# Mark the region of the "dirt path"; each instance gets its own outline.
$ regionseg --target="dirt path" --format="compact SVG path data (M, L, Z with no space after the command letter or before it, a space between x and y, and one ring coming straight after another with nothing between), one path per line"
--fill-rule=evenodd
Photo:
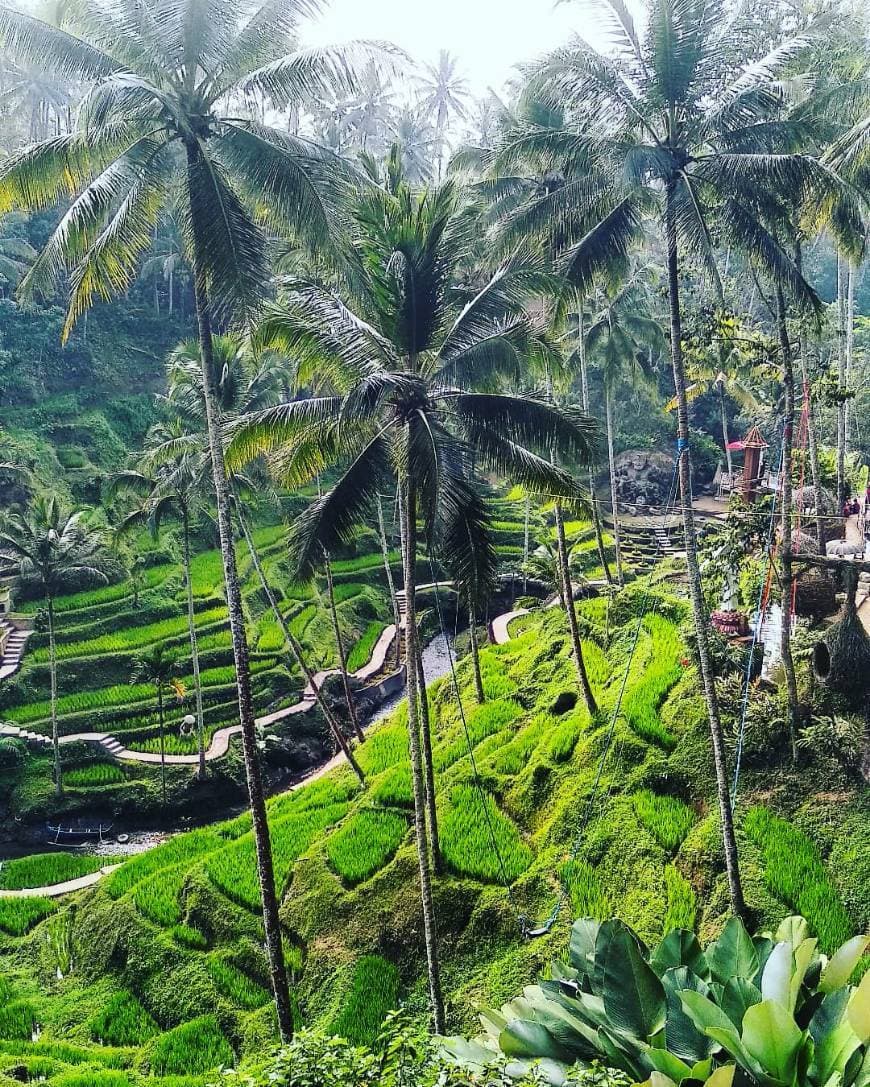
M40 887L15 890L8 890L0 889L0 898L57 897L90 887L120 865L108 865L96 871L80 877L56 884Z

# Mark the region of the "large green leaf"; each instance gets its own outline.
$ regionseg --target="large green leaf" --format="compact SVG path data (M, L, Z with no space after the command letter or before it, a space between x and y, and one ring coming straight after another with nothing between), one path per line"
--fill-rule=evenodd
M646 1041L664 1027L666 1014L665 992L661 982L644 958L632 934L626 930L609 944L604 967L602 994L607 1017L617 1030Z
M737 1029L741 1028L744 1016L749 1007L761 1001L762 995L758 988L748 979L740 977L730 978L723 988L719 1004Z
M582 974L589 974L595 952L597 939L601 925L599 921L593 918L583 918L575 921L572 926L570 938L569 953L570 964Z
M846 941L835 953L822 971L819 987L822 992L829 993L847 984L870 942L870 936L860 935Z
M852 1028L863 1044L870 1041L870 972L866 972L860 984L850 999L847 1015Z
M703 977L706 973L706 961L702 949L695 933L684 929L674 929L659 943L650 956L650 965L661 978L666 971L683 966L687 967L694 973Z
M775 1001L791 1011L790 998L791 982L794 965L793 948L789 942L780 942L774 948L768 958L762 973L761 984L762 999Z
M758 969L758 956L754 945L741 921L733 916L726 924L718 939L706 949L706 957L713 978L724 985L731 977L738 976L753 979Z
M746 1050L758 1063L771 1078L785 1085L790 1085L794 1076L798 1054L804 1039L804 1035L786 1008L776 1000L766 1000L749 1008L744 1018L741 1040Z
M570 1052L558 1044L543 1025L532 1020L517 1019L510 1022L498 1038L500 1048L505 1055L511 1057L529 1058L544 1057L569 1063L572 1059Z
M787 917L781 922L774 935L775 941L789 941L795 948L809 936L809 927L807 922L802 916L792 915Z
M709 996L709 988L705 982L684 965L667 971L662 977L667 1003L667 1019L665 1027L665 1036L667 1047L670 1051L686 1061L694 1063L707 1058L712 1051L713 1045L708 1036L698 1028L683 1008L681 993L692 989L704 996Z
M807 977L811 966L815 962L817 969L820 961L816 958L817 939L813 938L807 938L794 949L792 973L789 994L789 1010L794 1012L797 1006L802 985ZM817 971L815 977L819 977Z
M648 1059L657 1071L665 1075L678 1084L684 1079L691 1076L692 1068L666 1049L658 1049L649 1046L645 1051Z
M735 1029L729 1016L708 997L702 993L693 989L679 990L679 996L686 1013L699 1031L708 1032L711 1028L728 1032Z
M860 1047L861 1043L846 1017L850 994L848 989L841 988L826 997L813 1016L809 1026L809 1032L815 1044L813 1059L807 1072L814 1083L826 1084L832 1074L843 1075L852 1056Z

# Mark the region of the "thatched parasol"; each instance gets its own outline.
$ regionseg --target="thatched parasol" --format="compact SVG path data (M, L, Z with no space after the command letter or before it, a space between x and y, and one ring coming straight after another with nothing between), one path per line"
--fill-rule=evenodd
M816 676L822 684L845 702L849 708L865 713L870 709L870 640L857 614L856 601L858 570L850 564L844 564L844 576L846 583L846 597L840 616L813 649L813 668Z

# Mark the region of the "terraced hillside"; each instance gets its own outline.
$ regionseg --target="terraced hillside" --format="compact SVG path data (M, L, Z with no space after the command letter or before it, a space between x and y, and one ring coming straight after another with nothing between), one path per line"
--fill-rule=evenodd
M643 618L611 750L586 838L572 861L569 856L594 783L643 600L640 585L610 607L600 598L579 605L589 672L603 711L593 722L579 703L563 618L558 609L538 610L513 623L511 642L482 652L487 703L477 706L467 665L460 665L461 707L446 680L431 687L441 834L446 871L435 884L451 1028L471 1028L476 1002L497 1003L519 990L564 945L571 916L618 914L649 940L676 926L693 927L704 939L717 930L727 910L704 714L683 633L684 603L659 589L653 595L654 610ZM0 1018L0 1068L62 1084L170 1086L166 1076L185 1073L184 1085L198 1084L207 1070L257 1052L275 1036L266 985L252 840L246 816L178 836L124 864L70 904L36 900L0 900L4 1010ZM368 780L364 791L345 767L269 803L286 947L303 1021L369 1041L386 1011L401 1001L421 1017L426 1007L404 718L402 707L357 750ZM869 896L867 802L846 773L820 761L792 771L781 735L757 729L748 745L737 814L745 887L756 923L774 925L789 912L805 913L825 952L866 925ZM549 935L533 942L521 938L516 910L536 920L550 913L562 885L568 893L565 908Z

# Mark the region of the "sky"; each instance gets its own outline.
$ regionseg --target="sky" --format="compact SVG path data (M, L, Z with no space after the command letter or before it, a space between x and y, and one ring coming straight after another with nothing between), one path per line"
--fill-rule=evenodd
M418 61L433 63L441 48L458 57L460 70L474 94L483 94L489 86L500 92L518 62L532 60L566 41L574 32L589 31L589 14L582 0L571 0L557 5L555 0L333 0L318 21L305 28L303 36L307 43L314 45L337 43L356 38L372 38L392 41Z

